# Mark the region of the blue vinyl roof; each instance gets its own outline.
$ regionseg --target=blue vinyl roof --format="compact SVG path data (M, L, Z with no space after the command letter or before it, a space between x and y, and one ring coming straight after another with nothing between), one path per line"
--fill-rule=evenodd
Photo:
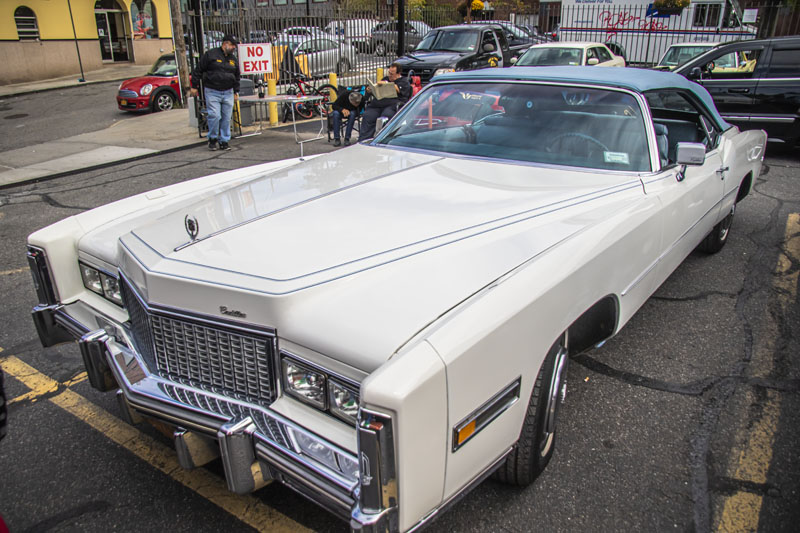
M625 67L567 66L556 66L552 67L527 67L493 68L450 73L437 76L436 80L465 79L472 80L497 79L579 83L617 87L642 93L648 91L662 89L681 89L691 92L704 103L723 130L730 127L718 113L711 96L705 88L681 75L671 72Z

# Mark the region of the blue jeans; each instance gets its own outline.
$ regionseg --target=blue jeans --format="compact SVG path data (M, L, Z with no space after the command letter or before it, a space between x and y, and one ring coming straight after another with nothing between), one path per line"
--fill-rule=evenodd
M219 91L214 89L206 88L205 93L206 104L208 115L208 139L226 143L231 139L230 124L234 101L234 93L232 88L225 91Z
M334 110L332 114L332 124L334 139L340 139L340 135L342 119L342 113L338 110ZM347 118L345 134L345 139L350 140L354 124L358 114L358 113L352 110Z
M392 118L397 111L397 107L393 105L384 107L376 107L367 105L361 120L361 124L358 142L371 138L375 135L376 124L379 117Z

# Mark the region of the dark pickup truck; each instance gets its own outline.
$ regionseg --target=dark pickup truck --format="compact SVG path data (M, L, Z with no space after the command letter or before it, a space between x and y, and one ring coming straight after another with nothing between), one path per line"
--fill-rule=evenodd
M452 71L473 70L484 68L511 66L510 59L519 55L533 43L525 43L510 45L505 30L498 24L466 24L435 28L429 31L413 52L397 59L402 68L402 74L406 75L413 70L414 74L420 77L423 84L428 82L434 75Z
M768 141L782 143L791 146L800 143L800 37L779 37L768 39L733 42L720 45L678 67L675 71L704 86L709 91L723 119L744 129L764 129L768 135Z

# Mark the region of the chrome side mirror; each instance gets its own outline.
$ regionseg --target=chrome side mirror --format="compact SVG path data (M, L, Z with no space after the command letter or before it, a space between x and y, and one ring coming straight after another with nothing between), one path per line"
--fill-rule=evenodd
M376 136L380 133L385 126L389 119L386 117L379 117L376 122L375 133Z
M705 160L705 145L701 143L685 142L678 142L676 149L676 159L678 164L685 165L698 166L704 164Z
M686 166L700 166L704 164L706 151L703 143L679 142L676 147L676 163L681 166L676 178L679 182L685 180L685 174Z

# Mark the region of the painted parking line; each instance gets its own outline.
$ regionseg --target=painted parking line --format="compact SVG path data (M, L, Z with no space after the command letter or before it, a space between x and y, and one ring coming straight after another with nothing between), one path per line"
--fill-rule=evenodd
M21 268L15 269L10 270L0 271L0 276L13 275L29 271L29 267L25 267Z
M228 491L224 480L201 468L186 471L179 465L174 450L140 432L68 388L38 371L11 354L0 360L0 368L10 376L22 383L32 391L11 401L16 401L36 391L39 396L30 396L27 400L62 389L60 393L50 396L47 400L68 412L151 465L200 495L246 524L260 531L283 533L311 531L250 495L240 496ZM69 381L74 383L76 378Z
M735 479L761 484L765 483L772 458L773 447L780 413L781 399L777 391L767 390L766 397L758 419L754 421L748 435L747 443L739 455L734 476ZM785 230L784 252L780 254L776 268L773 285L778 302L785 313L797 298L799 272L791 269L793 262L800 261L800 214L794 213L789 215ZM722 532L757 531L763 500L762 495L739 491L726 499L724 505L717 531ZM765 378L772 369L771 357L764 358L770 364L756 368ZM774 351L774 346L771 340L767 340L755 349Z

